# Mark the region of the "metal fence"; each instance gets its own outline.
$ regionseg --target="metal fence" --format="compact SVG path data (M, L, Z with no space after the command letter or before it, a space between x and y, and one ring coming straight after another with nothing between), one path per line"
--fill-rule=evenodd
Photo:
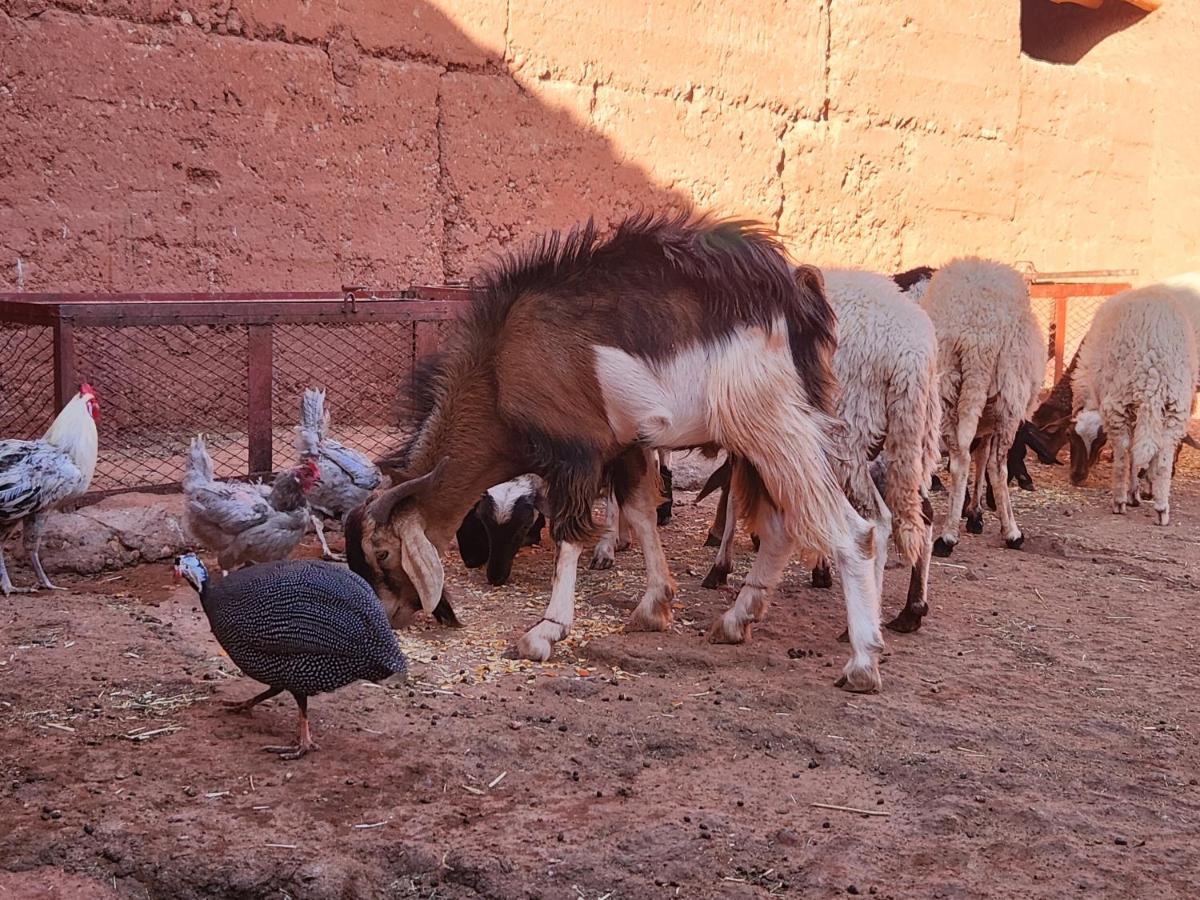
M301 394L306 387L325 388L335 438L374 457L401 440L397 405L416 360L437 347L471 295L466 287L417 287L393 292L190 294L75 295L0 293L0 437L39 437L82 380L91 381L101 399L100 454L92 492L174 488L181 478L191 436L204 432L219 477L264 476L296 461L293 444ZM1051 282L1030 275L1034 308L1050 338L1047 386L1052 385L1081 340L1098 305L1127 284Z
M397 404L417 358L436 348L471 294L465 287L418 287L369 295L302 293L87 295L0 295L0 437L39 437L82 379L93 383L101 401L100 455L92 490L101 493L137 488L165 489L177 485L183 473L188 443L193 435L204 432L218 477L266 475L295 462L294 440L301 395L306 387L324 387L336 439L373 456L392 448L400 437Z

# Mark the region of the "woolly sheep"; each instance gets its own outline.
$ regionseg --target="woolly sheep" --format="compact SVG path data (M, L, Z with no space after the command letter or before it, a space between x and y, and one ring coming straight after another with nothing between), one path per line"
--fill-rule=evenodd
M1172 466L1176 450L1185 434L1195 391L1198 366L1196 335L1176 289L1160 284L1124 292L1109 299L1097 312L1081 348L1073 385L1076 432L1089 452L1103 426L1113 447L1113 513L1123 514L1128 505L1138 506L1137 477L1145 469L1149 477L1158 525L1169 525L1169 497Z
M1005 264L976 258L963 258L952 261L932 275L921 303L932 319L937 336L943 438L949 457L950 482L949 515L932 551L939 556L949 556L959 539L960 515L966 495L970 463L974 457L975 487L967 513L969 532L982 532L981 494L985 467L995 492L1002 533L1007 547L1018 550L1024 539L1013 514L1008 485L1007 456L1019 426L1033 412L1044 370L1046 339L1032 311L1027 286L1021 274ZM971 446L976 437L981 439L973 452Z

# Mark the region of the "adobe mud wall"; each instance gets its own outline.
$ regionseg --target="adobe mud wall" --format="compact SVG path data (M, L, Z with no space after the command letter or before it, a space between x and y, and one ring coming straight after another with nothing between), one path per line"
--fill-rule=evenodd
M1200 34L1177 1L1104 40L1075 65L1050 65L1020 55L1019 2L963 4L681 0L564 3L559 0L188 0L0 0L0 290L331 289L350 281L381 285L462 278L496 249L592 213L609 222L631 208L683 202L762 218L781 228L798 257L819 263L898 269L973 251L1052 269L1134 267L1151 277L1198 265L1196 117L1200 114Z

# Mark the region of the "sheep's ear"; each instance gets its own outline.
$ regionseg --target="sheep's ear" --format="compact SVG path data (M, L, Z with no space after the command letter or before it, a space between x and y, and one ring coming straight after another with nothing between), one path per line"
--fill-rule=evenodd
M431 615L441 599L444 587L444 570L438 552L424 533L419 517L409 514L400 516L396 529L402 542L401 557L401 566L414 585L420 598L422 608Z

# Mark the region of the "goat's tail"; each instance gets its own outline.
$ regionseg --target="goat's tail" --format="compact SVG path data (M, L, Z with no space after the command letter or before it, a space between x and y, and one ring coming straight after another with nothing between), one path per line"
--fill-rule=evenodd
M935 358L931 357L928 365L897 373L889 384L887 401L888 419L883 451L887 461L887 472L884 489L884 499L893 516L893 532L896 548L903 561L915 566L927 552L928 526L922 512L924 491L930 482L940 457L940 432L941 402L938 390Z
M214 473L212 461L207 452L203 435L198 435L191 440L182 486L185 492L206 485L214 480Z
M303 455L316 455L319 443L324 439L328 423L328 416L324 409L325 391L310 388L305 390L301 402L300 423L297 429L296 448Z
M803 548L831 557L834 548L846 545L850 536L845 499L831 462L833 421L809 402L787 348L786 335L768 334L766 354L761 345L743 347L735 338L710 371L709 390L710 428L717 441L732 455L744 458L755 470L770 501L780 510L789 536ZM735 495L743 480L735 475Z

